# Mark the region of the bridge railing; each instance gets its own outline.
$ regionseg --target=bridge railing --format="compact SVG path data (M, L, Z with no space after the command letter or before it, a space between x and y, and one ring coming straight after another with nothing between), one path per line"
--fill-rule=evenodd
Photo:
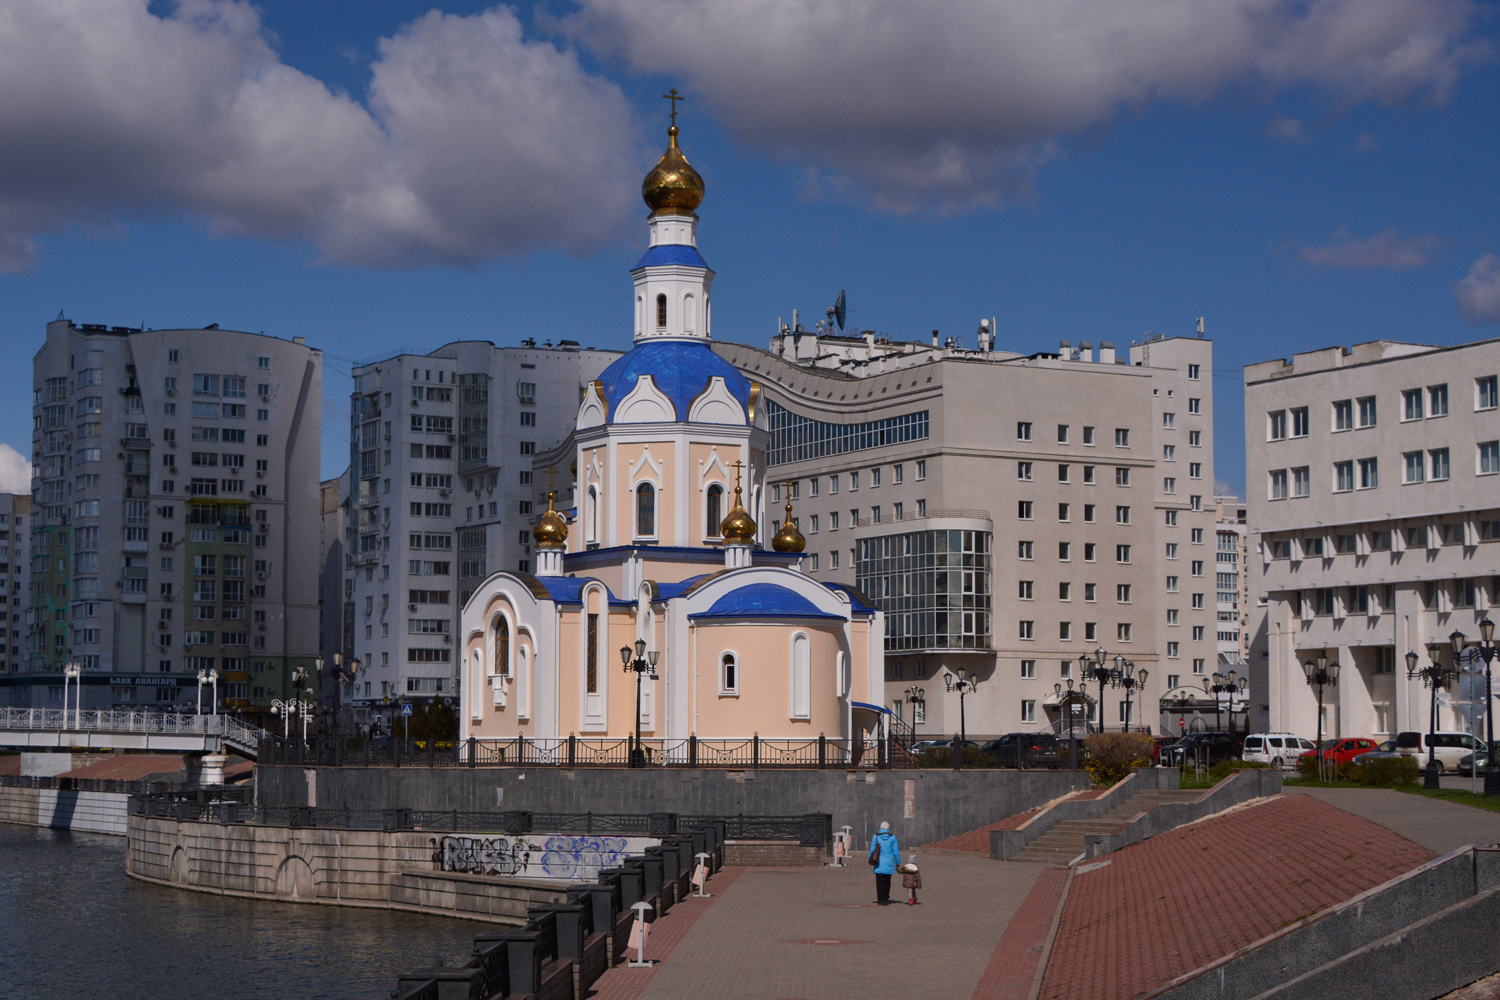
M36 730L219 736L234 748L255 755L264 731L226 715L161 712L135 709L97 710L43 708L0 708L0 730Z
M826 738L770 739L757 736L729 739L655 739L566 737L550 739L515 738L511 739L423 740L317 737L307 742L263 733L260 737L258 763L303 766L486 767L557 767L561 768L660 767L743 770L788 768L805 769L859 767L876 769L915 767L915 759L908 751L909 738L893 734L888 740Z

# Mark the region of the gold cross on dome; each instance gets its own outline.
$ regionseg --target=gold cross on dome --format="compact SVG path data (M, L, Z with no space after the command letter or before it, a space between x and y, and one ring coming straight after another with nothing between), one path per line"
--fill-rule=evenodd
M680 95L674 86L667 94L662 95L663 99L667 99L672 102L670 116L671 125L675 127L676 116L678 112L676 106L677 102L686 100L685 96Z
M547 470L549 474L549 490L553 489L555 482L555 476L556 470L554 466L549 466Z
M740 484L741 480L740 475L740 471L743 467L743 461L737 460L730 466L736 470L736 489L738 493L741 487Z

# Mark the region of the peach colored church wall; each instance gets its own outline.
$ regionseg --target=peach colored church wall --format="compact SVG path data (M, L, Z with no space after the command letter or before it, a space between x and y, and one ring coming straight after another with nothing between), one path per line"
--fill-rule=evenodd
M734 463L740 459L741 449L735 445L715 445L711 443L695 442L690 445L690 481L688 495L691 506L690 519L690 545L715 544L719 538L718 525L709 523L707 515L707 491L710 484L719 483L724 489L720 518L728 514L733 505ZM717 451L717 463L713 462Z
M544 626L539 622L519 623L515 610L504 597L495 597L486 607L483 633L466 638L463 665L463 707L472 736L485 739L508 738L533 734L536 679L536 630ZM510 621L510 675L505 706L498 708L494 706L494 686L499 680L490 676L505 667L497 664L493 622L502 614ZM522 663L529 664L532 708L531 718L519 718L521 691L519 684ZM477 683L473 677L475 651L480 653L481 671L486 677ZM480 699L481 719L473 719L471 700L477 692Z
M655 539L662 545L684 545L692 543L676 538L672 498L676 491L675 444L667 441L653 441L644 443L622 443L617 446L616 468L619 476L614 491L616 506L616 537L619 544L628 544L636 538L636 512L635 490L643 482L652 482L656 487ZM652 462L641 464L648 448ZM640 466L632 477L632 466Z
M838 691L837 656L842 646L841 630L833 626L737 623L696 627L695 641L696 733L701 739L747 737L757 733L766 738L816 738L820 733L832 737L842 735L843 713ZM809 718L792 718L792 639L801 632L809 639ZM739 674L739 695L720 694L720 669L722 654L732 652L736 657Z

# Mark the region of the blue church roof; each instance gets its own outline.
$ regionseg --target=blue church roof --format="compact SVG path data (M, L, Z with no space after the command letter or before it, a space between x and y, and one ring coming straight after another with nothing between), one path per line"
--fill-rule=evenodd
M846 594L850 599L852 609L857 612L870 614L878 609L866 603L861 592L852 587L836 583L829 582L824 584L828 589Z
M750 383L736 368L718 355L703 341L663 341L642 343L612 363L600 374L609 402L612 423L615 408L635 387L640 375L651 375L655 386L673 402L678 420L686 420L691 401L705 390L711 377L722 376L731 394L744 406L748 406Z
M553 601L559 604L582 604L581 591L586 584L597 581L591 577L548 577L537 577L539 583L545 588ZM606 584L607 603L612 606L632 607L631 602L618 598L610 592Z
M690 615L690 620L709 618L737 619L742 618L805 618L844 620L844 616L820 611L806 598L790 589L776 584L760 583L740 587L726 594L713 604L708 611Z
M711 270L695 246L690 245L662 244L650 248L631 270L632 272L648 266L671 265L684 265Z

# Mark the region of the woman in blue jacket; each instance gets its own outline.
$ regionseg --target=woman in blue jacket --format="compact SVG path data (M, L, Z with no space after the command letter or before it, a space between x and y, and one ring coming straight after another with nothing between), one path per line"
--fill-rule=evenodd
M897 839L891 831L888 822L881 822L878 833L871 838L870 856L878 855L875 869L878 905L889 905L892 876L900 862L900 851Z

